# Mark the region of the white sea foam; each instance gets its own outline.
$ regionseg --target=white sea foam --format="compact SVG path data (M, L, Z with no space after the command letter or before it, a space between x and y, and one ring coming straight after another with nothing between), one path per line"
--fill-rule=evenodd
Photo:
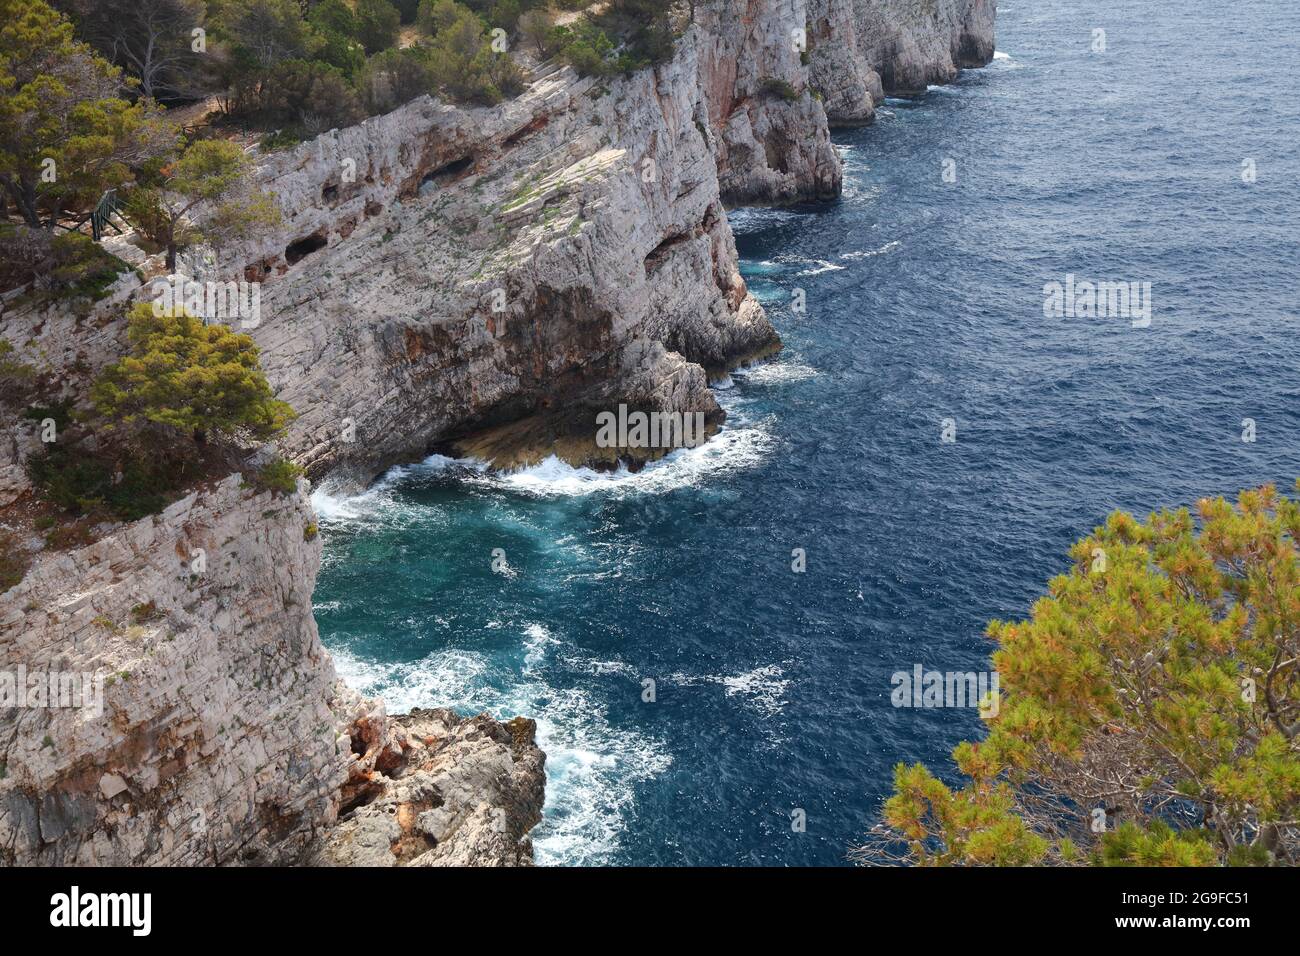
M847 260L855 260L872 257L885 254L892 252L901 246L900 240L893 240L876 249L855 251L841 254L839 258Z
M765 718L777 717L788 702L784 695L792 682L784 676L782 668L774 664L757 667L749 671L733 675L693 675L682 673L673 674L667 679L672 683L684 686L716 685L723 688L725 698L740 697L741 703Z
M343 522L379 518L398 519L402 516L396 512L397 504L391 491L405 479L455 470L463 471L468 475L483 474L489 467L486 463L472 459L453 459L436 453L419 462L392 467L363 492L355 493L339 492L327 482L312 491L311 502L318 517L326 522Z
M755 709L764 715L769 717L778 715L788 702L784 696L791 682L783 677L783 670L775 665L767 665L736 675L720 678L727 697L741 696Z
M794 362L787 362L778 360L738 369L733 372L734 377L748 384L760 384L764 385L785 384L807 380L814 377L818 374L817 370L807 365Z
M839 265L823 260L812 260L813 268L804 269L797 273L798 276L812 276L833 271L841 271L845 269L845 266Z
M697 486L712 478L728 475L738 470L756 466L769 457L775 443L764 424L724 430L696 448L680 449L634 473L622 467L610 473L569 465L552 455L537 465L506 474L482 474L469 480L535 496L578 496L596 493L625 494L659 494L687 487Z
M482 708L474 702L482 694L484 681L491 668L488 658L483 654L456 648L443 648L417 661L390 663L362 660L347 650L335 649L331 652L335 662L336 671L349 687L367 696L382 696L390 714L404 713L419 707L448 707L473 710Z
M728 211L727 217L733 233L742 233L764 229L797 217L801 214L792 210L776 208L750 207Z

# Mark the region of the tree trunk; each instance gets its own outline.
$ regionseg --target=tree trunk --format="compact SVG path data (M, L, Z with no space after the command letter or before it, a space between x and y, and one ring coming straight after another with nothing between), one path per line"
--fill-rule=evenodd
M17 181L7 176L1 180L14 205L27 225L38 228L42 225L37 211L35 183L31 182Z

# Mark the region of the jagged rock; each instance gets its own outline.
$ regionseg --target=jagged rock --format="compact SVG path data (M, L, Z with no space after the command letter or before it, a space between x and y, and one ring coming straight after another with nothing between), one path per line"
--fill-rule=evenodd
M532 865L532 845L526 834L541 819L544 756L534 742L535 722L520 717L503 726L486 714L465 719L448 710L419 710L387 721L384 740L375 742L390 759L380 760L369 770L363 761L353 768L353 804L345 807L340 824L326 832L311 856L312 862L325 865L414 866L472 865Z

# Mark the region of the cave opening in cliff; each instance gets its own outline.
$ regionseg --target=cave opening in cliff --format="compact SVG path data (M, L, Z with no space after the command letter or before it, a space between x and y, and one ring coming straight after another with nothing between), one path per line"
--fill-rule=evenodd
M421 185L432 183L439 186L443 186L460 178L470 171L475 161L474 155L470 154L459 159L451 161L428 172L421 180Z
M661 242L645 257L644 264L645 272L648 277L661 267L670 255L675 247L694 237L695 232L683 232L673 234L667 237Z
M323 232L318 232L293 242L286 247L284 255L287 263L292 265L300 261L309 255L325 247L328 241Z

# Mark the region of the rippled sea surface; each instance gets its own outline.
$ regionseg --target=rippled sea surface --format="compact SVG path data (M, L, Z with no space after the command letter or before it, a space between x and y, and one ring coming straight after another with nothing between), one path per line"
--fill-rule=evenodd
M1244 2L1007 0L999 14L997 60L916 101L887 100L874 127L835 134L845 162L845 195L836 205L733 213L745 273L787 343L776 361L736 374L718 393L731 418L717 440L633 475L597 476L554 463L502 479L439 458L395 472L359 499L317 498L327 551L315 609L325 642L352 685L387 698L391 711L434 705L536 717L548 762L546 818L534 835L541 864L836 864L878 813L895 762L923 760L948 774L950 747L981 729L974 711L893 709L890 675L918 664L945 671L987 667L986 621L1025 614L1074 541L1116 507L1145 512L1300 474L1300 346L1297 342L1300 214L1300 7L1290 0ZM1044 318L1043 284L1067 276L1152 283L1152 324L1136 329L1128 318ZM807 573L791 572L792 549L807 549ZM806 315L787 308L797 288L807 291ZM792 832L790 813L806 810L807 832ZM941 442L942 420L955 420L956 442ZM1096 28L1106 30L1106 53L1091 52ZM656 702L642 702L643 679L656 681ZM1254 159L1257 182L1241 181L1245 159ZM1255 420L1257 441L1241 440L1245 418ZM496 547L508 567L491 570Z

